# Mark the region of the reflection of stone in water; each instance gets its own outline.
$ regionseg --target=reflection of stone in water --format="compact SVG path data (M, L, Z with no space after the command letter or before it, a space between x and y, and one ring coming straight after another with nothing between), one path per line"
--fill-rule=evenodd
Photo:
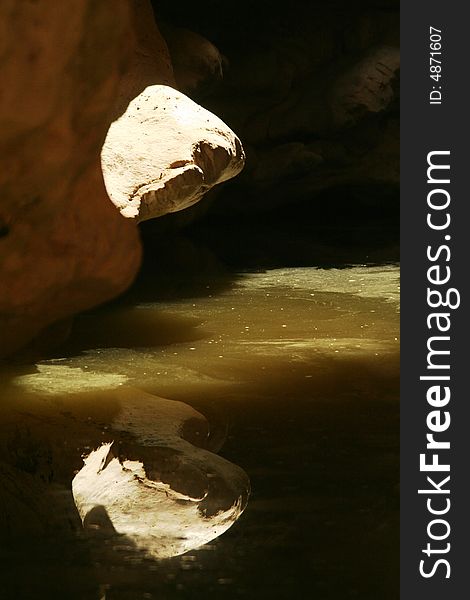
M74 500L85 527L103 534L124 536L139 549L156 558L175 556L200 546L220 536L238 519L245 507L249 491L248 479L242 470L207 450L194 446L182 437L188 437L204 443L203 436L197 439L198 425L205 424L203 416L182 403L158 398L136 390L122 390L124 396L122 405L123 411L113 424L114 429L121 429L125 422L137 441L118 446L112 442L104 443L85 458L85 465L74 478L72 485ZM145 439L146 447L139 445ZM150 408L154 414L150 420Z

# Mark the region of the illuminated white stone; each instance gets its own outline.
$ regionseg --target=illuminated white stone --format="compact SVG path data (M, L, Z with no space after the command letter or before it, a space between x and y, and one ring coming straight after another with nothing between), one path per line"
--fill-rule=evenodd
M162 85L151 85L131 101L124 114L111 125L102 150L102 168L107 191L111 199L125 217L143 220L157 217L186 208L197 202L213 186L237 175L243 169L245 157L240 140L223 121L175 89Z

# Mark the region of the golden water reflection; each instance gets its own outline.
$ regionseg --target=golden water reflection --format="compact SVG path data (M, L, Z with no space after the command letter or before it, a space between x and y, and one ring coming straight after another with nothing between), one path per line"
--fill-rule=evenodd
M399 272L397 264L333 269L298 268L239 274L225 289L176 300L109 307L78 318L71 338L61 353L28 367L6 369L3 390L5 399L0 422L6 468L17 469L19 490L40 488L19 517L10 519L15 532L33 526L40 532L50 528L52 503L56 507L54 527L63 529L77 511L88 529L104 536L113 534L115 547L134 548L156 558L181 554L217 537L236 521L246 504L250 486L242 467L253 479L275 467L257 460L251 422L274 424L266 435L266 443L272 445L281 466L294 444L283 441L292 428L289 421L305 418L298 426L299 460L309 463L317 435L325 435L325 418L334 432L336 413L377 405L377 415L387 406L398 402L398 374ZM248 514L270 513L269 501L260 502L255 493ZM73 496L67 497L66 510L57 510L57 489L73 489ZM230 461L235 457L240 467L214 454L228 442ZM240 450L229 424L236 420Z

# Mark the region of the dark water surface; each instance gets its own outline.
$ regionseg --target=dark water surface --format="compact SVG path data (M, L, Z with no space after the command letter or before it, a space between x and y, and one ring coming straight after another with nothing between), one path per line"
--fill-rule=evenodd
M399 366L398 265L370 264L327 269L306 266L227 274L213 274L192 294L190 285L161 295L143 284L122 301L78 318L68 344L45 360L4 369L3 405L0 423L4 459L0 516L5 541L1 550L3 598L76 598L106 600L230 598L261 599L398 599ZM114 431L126 432L117 396L123 389L137 390L186 403L208 418L222 456L248 473L252 491L246 509L230 529L212 541L181 556L162 559L141 551L129 552L83 532L70 490L70 480L83 466L81 455L94 449ZM152 415L140 427L152 430Z

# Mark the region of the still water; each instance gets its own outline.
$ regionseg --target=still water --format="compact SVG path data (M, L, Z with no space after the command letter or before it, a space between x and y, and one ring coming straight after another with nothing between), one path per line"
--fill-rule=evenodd
M3 598L163 599L236 598L394 599L398 597L398 500L399 272L397 264L371 264L325 269L310 267L272 269L213 278L201 289L160 295L141 289L129 299L78 317L67 345L47 358L31 364L5 367L0 429L3 460L0 523L4 540L1 551Z

